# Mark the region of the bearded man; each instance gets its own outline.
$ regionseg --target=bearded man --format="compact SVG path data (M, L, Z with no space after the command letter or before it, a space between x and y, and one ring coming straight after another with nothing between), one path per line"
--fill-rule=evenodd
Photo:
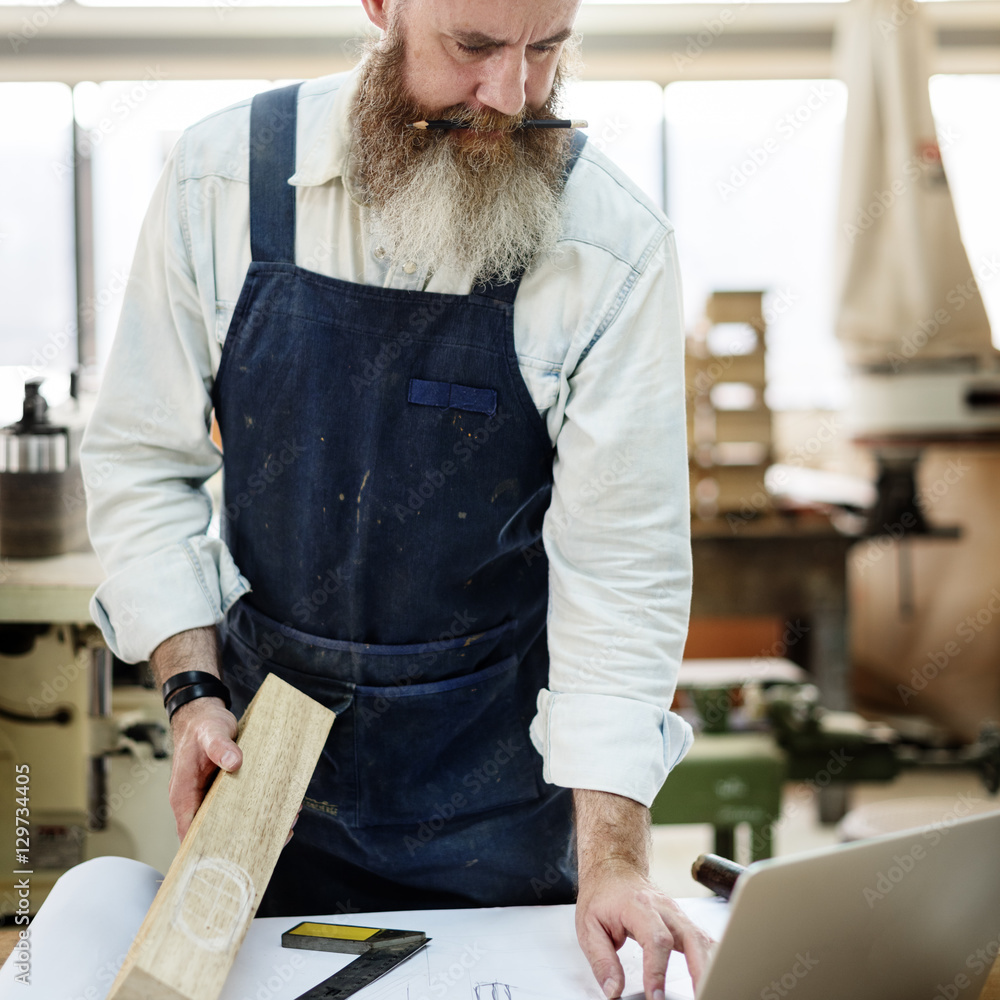
M629 935L643 946L646 996L662 998L669 951L682 949L697 981L711 943L648 878L649 804L691 740L689 727L669 711L687 625L690 571L679 283L672 229L632 183L578 133L523 124L555 117L579 0L361 0L381 35L354 71L275 90L217 113L186 130L171 153L143 226L114 348L83 448L92 540L109 574L91 606L113 652L129 662L148 658L164 691L175 747L169 799L182 837L216 768L238 769L237 720L267 672L275 672L339 713L259 914L292 915L413 908L577 902L577 936L608 997L625 987L616 951ZM223 465L222 537L208 533L210 506L202 483ZM209 436L213 409L221 431L222 455ZM412 129L423 120L451 122L447 130Z

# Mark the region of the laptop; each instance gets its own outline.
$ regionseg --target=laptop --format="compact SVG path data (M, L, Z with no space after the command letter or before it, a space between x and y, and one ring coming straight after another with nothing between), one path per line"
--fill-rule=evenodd
M994 812L798 855L753 863L740 878L733 893L728 921L715 955L697 994L697 1000L959 1000L977 1000L1000 948L1000 809ZM666 996L672 1000L694 1000L691 979L667 982Z

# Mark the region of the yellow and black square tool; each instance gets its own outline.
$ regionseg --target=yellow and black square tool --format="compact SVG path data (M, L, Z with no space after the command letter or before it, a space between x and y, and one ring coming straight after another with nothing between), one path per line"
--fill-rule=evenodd
M430 940L424 932L344 925L304 921L282 934L282 947L355 954L360 957L341 970L300 996L297 1000L342 1000L368 985L425 947Z

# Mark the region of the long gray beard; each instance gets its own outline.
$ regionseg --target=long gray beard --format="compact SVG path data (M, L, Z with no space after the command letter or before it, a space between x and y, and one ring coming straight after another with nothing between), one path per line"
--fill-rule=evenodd
M408 179L371 212L371 234L395 264L427 264L431 270L449 270L470 278L473 284L492 280L500 284L510 280L537 260L554 253L561 230L561 209L559 193L539 172L512 164L490 165L489 195L485 195L481 182L472 193L451 144L444 141L422 152Z

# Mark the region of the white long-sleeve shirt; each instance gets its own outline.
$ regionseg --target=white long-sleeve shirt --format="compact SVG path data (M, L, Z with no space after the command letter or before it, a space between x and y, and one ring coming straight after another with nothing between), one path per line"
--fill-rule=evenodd
M648 805L693 738L686 722L669 711L686 636L691 580L680 279L672 226L629 179L588 143L566 184L564 229L557 254L536 264L521 281L514 312L515 344L521 372L555 445L553 494L542 532L549 563L549 686L541 691L530 736L544 760L544 778L556 785L613 792ZM169 156L142 227L114 344L82 449L90 535L107 575L90 604L110 648L125 661L145 660L159 643L178 632L220 622L232 604L250 588L221 538L207 534L212 504L203 483L221 467L222 455L210 439L211 390L230 321L250 261L248 189L249 99L187 128ZM408 262L392 267L368 236L367 209L352 198L345 176L349 114L357 82L356 71L305 82L298 93L295 263L342 280L383 287L460 294L470 291L469 277Z

